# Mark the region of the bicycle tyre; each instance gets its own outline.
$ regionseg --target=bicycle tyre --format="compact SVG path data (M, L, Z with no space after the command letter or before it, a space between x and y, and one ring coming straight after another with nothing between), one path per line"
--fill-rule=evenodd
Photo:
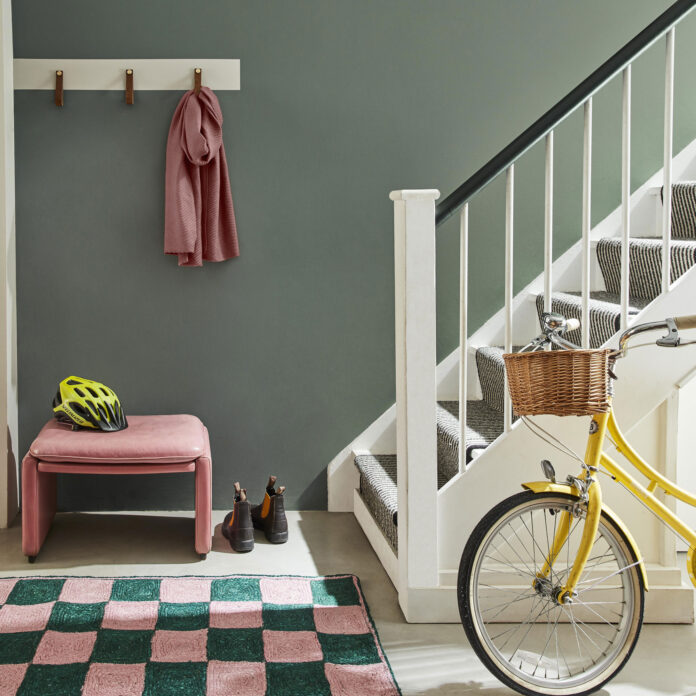
M482 551L490 545L497 531L504 529L509 521L534 510L570 510L579 502L576 497L566 494L525 491L502 501L481 520L469 538L461 558L457 591L460 617L468 639L478 656L491 673L507 686L525 695L581 696L596 691L618 674L630 657L638 639L642 625L644 606L644 583L633 549L620 528L603 512L594 548L599 548L599 541L603 538L616 557L619 572L609 576L621 578L623 595L630 598L630 615L620 617L626 622L621 629L620 644L612 648L611 657L604 660L605 664L571 676L568 662L568 680L561 679L561 662L557 659L557 680L546 678L549 668L544 665L544 679L535 675L538 665L544 657L545 647L532 674L525 676L524 669L513 667L512 658L519 659L521 664L527 659L526 651L517 651L506 661L502 652L498 652L483 622L478 589L474 594L473 581L481 575ZM577 637L579 624L583 624L585 634L591 637L590 632L593 628L575 618L571 608L572 621L560 623L558 617L552 630L556 637L556 654L558 659L558 644L559 626L572 625ZM527 634L538 625L537 618L518 625L526 626ZM584 581L595 583L579 592L604 590L601 586L597 589L595 581ZM530 575L530 588L534 594L539 594L532 585L534 576ZM619 603L615 602L589 602L596 605ZM532 544L532 551L539 548L539 544ZM527 598L512 600L520 604ZM517 626L519 622L511 620L510 625ZM589 604L581 602L586 612ZM489 591L497 588L485 584ZM548 614L554 609L541 609ZM553 602L551 593L548 598L549 603ZM588 573L587 567L580 582ZM568 555L572 543L568 541ZM501 626L502 621L490 625ZM606 563L600 559L600 568ZM533 540L537 534L529 534Z

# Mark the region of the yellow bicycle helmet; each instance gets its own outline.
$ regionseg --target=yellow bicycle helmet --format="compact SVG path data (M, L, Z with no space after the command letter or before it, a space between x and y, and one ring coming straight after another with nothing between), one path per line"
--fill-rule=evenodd
M107 386L98 382L73 376L71 376L60 382L57 393L53 400L53 409L56 419L60 422L71 424L74 429L82 428L97 429L104 431L118 431L127 428L128 424L117 395Z

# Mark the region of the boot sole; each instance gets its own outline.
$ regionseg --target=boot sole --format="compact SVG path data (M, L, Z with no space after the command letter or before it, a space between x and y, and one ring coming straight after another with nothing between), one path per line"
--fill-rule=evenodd
M254 540L253 538L249 540L238 541L234 541L230 539L230 546L235 552L242 553L251 552L254 548Z
M288 542L288 531L283 532L279 532L268 534L266 534L266 537L269 542L275 544L280 544Z

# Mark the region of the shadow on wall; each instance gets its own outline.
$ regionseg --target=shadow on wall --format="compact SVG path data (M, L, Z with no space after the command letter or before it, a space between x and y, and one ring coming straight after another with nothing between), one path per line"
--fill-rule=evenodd
M17 461L14 454L12 437L10 428L8 426L7 431L7 476L5 489L7 497L7 522L8 526L12 523L19 510L18 489L18 482Z

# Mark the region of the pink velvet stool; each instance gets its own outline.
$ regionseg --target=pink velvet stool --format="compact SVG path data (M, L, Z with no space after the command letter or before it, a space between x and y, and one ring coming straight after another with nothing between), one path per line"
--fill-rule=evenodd
M105 432L93 430L75 430L52 419L43 427L22 463L22 552L33 562L51 526L56 510L56 474L147 474L195 472L195 550L204 558L211 548L212 475L208 431L197 417L189 415L157 415L153 416L128 416L129 428L116 432Z

